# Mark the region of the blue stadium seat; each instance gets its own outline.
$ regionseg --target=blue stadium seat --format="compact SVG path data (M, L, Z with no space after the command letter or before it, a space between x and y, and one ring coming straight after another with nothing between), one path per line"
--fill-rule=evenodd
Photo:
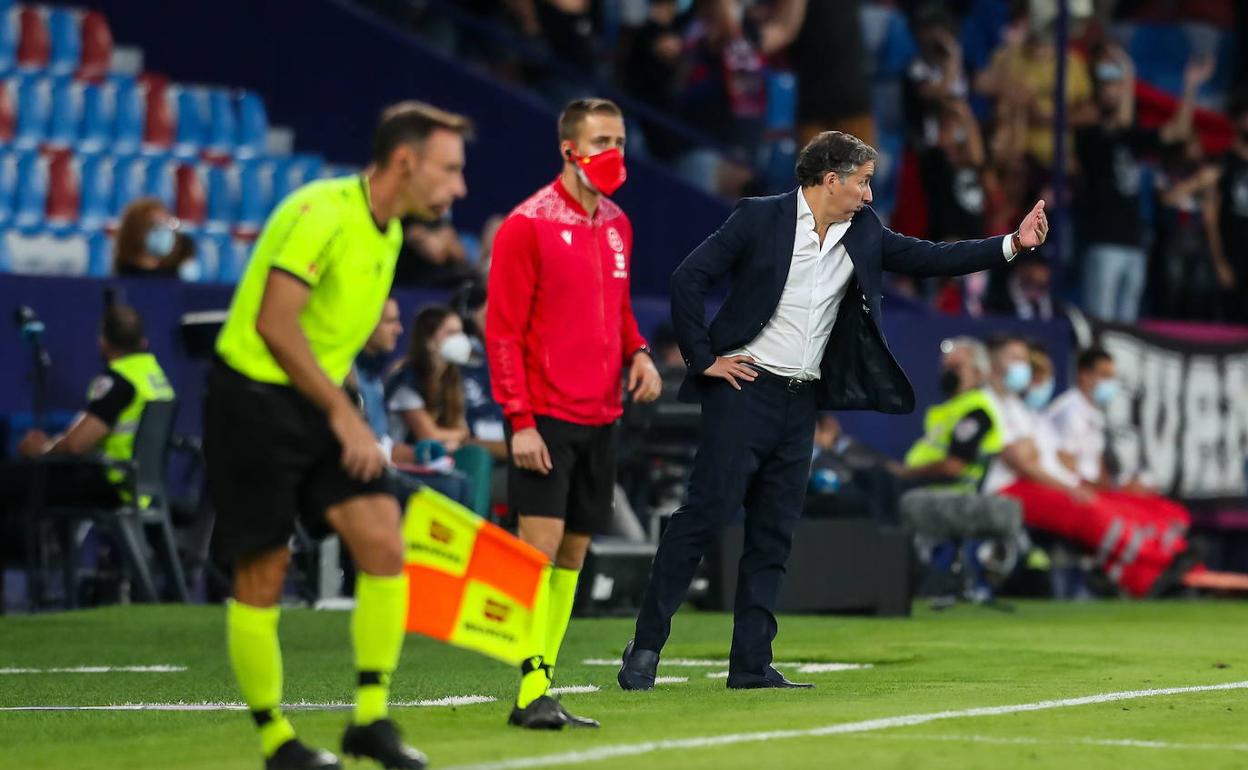
M83 108L83 85L67 77L53 78L51 90L51 105L45 140L46 144L56 147L70 147L78 140Z
M175 161L165 158L149 158L146 164L146 173L144 185L144 194L161 200L170 211L174 211L176 200L176 190L177 184L176 175L177 165Z
M222 89L213 89L209 96L209 122L205 142L206 147L210 152L224 155L233 154L237 139L238 123L235 114L233 99L229 91Z
M48 68L50 75L71 75L77 70L81 57L81 12L75 9L64 7L54 7L49 10L48 25L51 47L51 52Z
M274 158L273 204L275 205L293 191L304 184L319 178L323 160L318 156L303 154L297 154L284 158Z
M267 115L263 102L255 92L245 91L238 96L238 121L235 154L240 159L257 157L265 152L268 127Z
M1135 28L1128 45L1128 51L1136 65L1136 77L1175 95L1182 93L1183 73L1191 51L1189 38L1181 26L1166 24L1139 24Z
M791 131L796 124L797 82L796 77L792 72L768 70L765 77L767 96L767 103L764 129L769 133Z
M87 234L88 256L87 275L93 277L109 277L112 273L112 263L113 241L104 231L95 231Z
M84 152L92 152L99 151L111 146L113 141L116 98L117 87L112 83L106 82L101 84L90 84L83 87L82 94L82 117L79 135L79 149Z
M18 164L18 156L6 153L0 156L0 228L7 226L11 222L14 212L15 196L18 174L17 168Z
M218 282L223 262L222 257L226 255L232 246L230 237L226 234L202 232L195 237L195 258L198 268L197 282L209 283Z
M236 193L240 174L238 168L226 168L218 166L210 166L207 171L207 215L206 228L215 231L227 231L235 221L238 198Z
M227 235L215 236L218 247L218 270L214 280L219 282L232 284L237 282L243 273L250 250L250 244Z
M16 70L16 56L19 27L17 14L11 2L0 2L0 76L8 76Z
M113 167L113 180L114 184L112 206L112 217L119 217L127 205L137 198L144 196L145 192L147 160L136 157L131 156L117 158Z
M17 78L17 121L13 143L17 149L34 149L40 146L45 137L51 109L51 82L46 78L30 75Z
M239 178L239 203L237 221L240 226L251 229L258 229L266 218L273 204L274 178L274 163L269 160L259 159L241 163Z
M22 153L17 164L17 179L14 200L14 215L12 221L13 226L22 231L32 231L40 229L44 223L48 188L48 177L47 160L36 153Z
M139 151L143 140L146 109L146 103L143 91L133 76L119 76L113 79L115 104L113 130L113 151L117 153L132 153Z
M208 96L204 89L189 87L177 87L171 90L176 99L177 111L177 119L175 141L172 152L176 158L187 160L197 159L206 139Z
M113 217L114 183L114 161L105 155L82 155L80 187L80 218L79 223L82 228L92 230L100 227Z

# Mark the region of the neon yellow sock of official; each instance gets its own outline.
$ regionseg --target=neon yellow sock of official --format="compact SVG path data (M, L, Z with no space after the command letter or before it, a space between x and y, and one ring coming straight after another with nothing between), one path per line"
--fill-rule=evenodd
M358 573L355 596L356 600L351 622L351 630L357 674L356 700L353 715L353 724L364 725L387 717L390 680L399 660L404 639L409 596L408 578L405 572L395 576L380 576Z
M226 613L227 645L230 661L243 698L251 712L259 733L262 755L269 757L283 744L296 736L293 727L280 711L283 673L278 628L280 608L276 606L267 608L251 606L232 599L227 602Z
M538 698L546 694L550 686L550 679L544 666L545 662L546 640L548 630L549 594L548 586L538 589L532 612L532 634L530 642L534 654L527 657L521 664L522 679L516 703L519 708L525 708Z
M554 567L551 571L545 660L548 676L553 679L553 670L555 666L569 626L580 572L576 570Z

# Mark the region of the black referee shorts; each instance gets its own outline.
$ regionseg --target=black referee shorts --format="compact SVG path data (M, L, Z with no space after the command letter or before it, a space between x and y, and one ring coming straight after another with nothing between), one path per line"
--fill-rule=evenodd
M216 516L212 548L227 561L269 551L287 544L298 520L310 535L319 539L331 531L325 516L327 509L352 497L391 492L384 475L369 483L352 479L341 466L341 446L330 429L326 415L292 388L257 382L218 362L209 376L204 415L204 446L209 494Z
M588 426L539 415L536 419L536 426L550 453L554 469L547 475L519 468L511 460L508 471L508 502L513 515L557 518L565 520L565 531L577 534L599 534L608 531L614 508L613 499L616 470L615 424ZM510 453L512 433L508 426L507 441Z

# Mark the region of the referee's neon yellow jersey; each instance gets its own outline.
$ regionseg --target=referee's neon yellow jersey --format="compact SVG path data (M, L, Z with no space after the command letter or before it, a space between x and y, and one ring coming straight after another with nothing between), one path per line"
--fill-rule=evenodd
M265 225L231 303L229 314L215 346L222 361L251 380L288 386L289 378L256 330L258 314L270 271L279 269L310 286L309 299L298 320L317 364L336 385L343 383L355 359L379 321L391 287L403 233L398 219L391 219L384 230L377 226L370 211L367 184L362 175L311 182L293 192L277 207Z

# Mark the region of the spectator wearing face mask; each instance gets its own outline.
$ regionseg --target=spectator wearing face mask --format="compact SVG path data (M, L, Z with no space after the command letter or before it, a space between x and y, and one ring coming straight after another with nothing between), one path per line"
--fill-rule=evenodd
M114 247L114 271L117 275L132 276L154 276L177 277L182 269L193 264L194 242L180 231L180 223L157 198L140 198L128 205L121 216Z
M1093 347L1080 353L1077 360L1076 384L1053 402L1045 412L1045 421L1051 428L1057 440L1059 458L1066 467L1079 475L1084 482L1096 488L1099 496L1113 503L1122 513L1145 526L1152 526L1163 533L1163 544L1169 553L1176 554L1186 549L1184 537L1190 523L1190 515L1184 507L1159 495L1143 473L1116 477L1109 461L1108 429L1105 412L1119 396L1121 390L1113 358L1103 348Z
M432 304L417 312L411 326L411 338L407 354L394 370L386 385L386 406L390 419L389 434L398 441L416 446L415 459L420 464L425 464L443 454L451 454L457 468L469 478L473 510L485 517L489 513L491 457L489 451L473 438L467 422L461 366L469 363L473 353L471 340L464 332L462 320L450 307Z

